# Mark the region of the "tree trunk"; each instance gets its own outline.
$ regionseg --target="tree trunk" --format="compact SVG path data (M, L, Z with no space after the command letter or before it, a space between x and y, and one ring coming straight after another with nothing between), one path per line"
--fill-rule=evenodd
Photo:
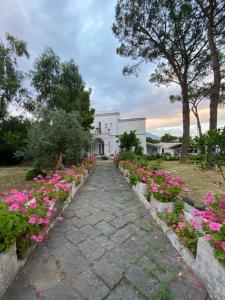
M190 131L190 111L188 97L188 89L187 84L183 84L181 87L182 91L182 107L183 125L183 131L182 144L180 160L181 163L185 163L187 162L188 154L189 143Z
M214 31L213 20L209 20L208 27L208 40L211 58L213 71L213 85L210 97L210 112L209 129L210 131L215 130L217 129L217 125L218 107L220 94L221 80L220 62L219 55L216 45ZM213 169L215 167L212 163L210 158L215 150L214 147L208 147L207 156L207 164L209 169Z
M59 170L64 169L65 168L62 161L63 159L63 154L60 152L56 157L56 169Z
M220 62L219 55L216 44L215 40L214 27L213 20L209 20L208 27L208 40L210 53L211 57L213 72L213 84L212 91L210 97L210 122L209 129L212 130L216 130L217 128L217 116L218 108L220 93L221 79Z
M192 109L191 109L196 119L197 123L197 125L199 137L202 137L202 132L200 120L197 107L193 106Z

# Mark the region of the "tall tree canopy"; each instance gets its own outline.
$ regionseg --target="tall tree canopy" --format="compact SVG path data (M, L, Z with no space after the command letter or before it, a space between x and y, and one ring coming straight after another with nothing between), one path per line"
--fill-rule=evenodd
M85 129L89 129L93 121L94 109L90 109L90 98L91 90L86 88L81 75L80 75L78 67L73 60L61 63L60 59L51 48L46 48L44 52L35 60L34 66L31 72L32 79L32 83L37 93L36 104L37 102L37 111L42 112L49 109L62 109L67 112L76 111L78 114L81 124Z
M0 42L0 120L7 116L7 108L8 104L14 100L19 102L24 92L24 88L22 88L22 81L25 75L20 71L18 69L18 63L17 61L19 57L25 57L29 58L29 54L28 52L26 43L22 40L20 40L8 33L6 35L6 43L5 45L1 39Z
M113 31L121 43L116 52L120 55L130 57L138 62L135 66L129 67L125 67L124 72L128 74L135 71L141 62L157 62L158 64L154 74L152 74L150 80L159 84L168 84L172 82L178 83L181 87L182 103L183 127L183 133L181 157L182 163L187 160L190 129L190 114L188 90L189 85L203 77L206 73L209 60L206 45L207 43L202 21L196 17L196 7L188 0L118 0L116 8L116 21L113 25Z
M213 84L210 93L210 112L209 129L214 131L217 127L217 122L218 106L220 101L221 83L221 79L225 75L221 68L224 58L222 47L224 46L225 42L225 0L194 0L198 5L200 12L199 17L202 21L206 29L208 45L210 53L212 72L213 70Z

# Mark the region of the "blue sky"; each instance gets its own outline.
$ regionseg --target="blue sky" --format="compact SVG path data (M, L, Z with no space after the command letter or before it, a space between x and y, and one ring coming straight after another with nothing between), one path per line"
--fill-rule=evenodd
M46 46L50 46L64 61L73 58L78 65L84 80L88 87L92 87L91 104L97 110L118 109L123 117L147 117L147 130L160 135L166 132L177 134L182 134L181 126L182 122L180 104L169 104L169 95L179 90L175 84L169 87L162 86L158 87L149 83L149 76L155 68L154 64L143 65L142 69L138 77L122 75L123 66L129 63L128 59L119 57L116 53L116 48L119 44L112 32L111 27L114 20L114 8L117 0L12 0L0 0L0 7L1 14L0 23L0 36L3 40L5 32L9 32L26 41L31 55L29 61L23 59L20 64L24 70L29 70L32 66L34 58L41 53ZM208 123L208 103L203 103L200 112L204 128L207 129ZM224 124L225 115L223 110L220 114L220 123ZM192 118L192 134L196 133L194 117Z

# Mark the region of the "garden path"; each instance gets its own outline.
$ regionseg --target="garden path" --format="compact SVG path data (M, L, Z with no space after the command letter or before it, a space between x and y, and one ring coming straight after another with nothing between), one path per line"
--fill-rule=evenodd
M160 295L164 295L163 299L194 300L204 300L209 299L205 288L187 267L162 231L155 225L148 212L138 199L119 171L112 163L103 161L98 163L96 168L76 195L64 213L64 220L53 228L45 241L37 247L5 296L5 300L21 300L46 299L50 300L85 299L131 300L142 299L160 299ZM172 290L174 298L168 296Z

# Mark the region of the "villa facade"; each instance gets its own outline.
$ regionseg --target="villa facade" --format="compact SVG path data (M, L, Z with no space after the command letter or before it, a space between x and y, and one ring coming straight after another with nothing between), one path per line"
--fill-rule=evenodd
M125 132L129 132L132 130L136 130L136 135L139 139L143 148L143 152L146 153L146 125L145 118L131 118L127 119L123 118L120 118L120 113L117 111L109 111L105 112L96 112L95 116L92 133L96 141L94 148L92 150L92 154L99 156L110 156L112 157L119 152L119 145L117 142L118 136Z

